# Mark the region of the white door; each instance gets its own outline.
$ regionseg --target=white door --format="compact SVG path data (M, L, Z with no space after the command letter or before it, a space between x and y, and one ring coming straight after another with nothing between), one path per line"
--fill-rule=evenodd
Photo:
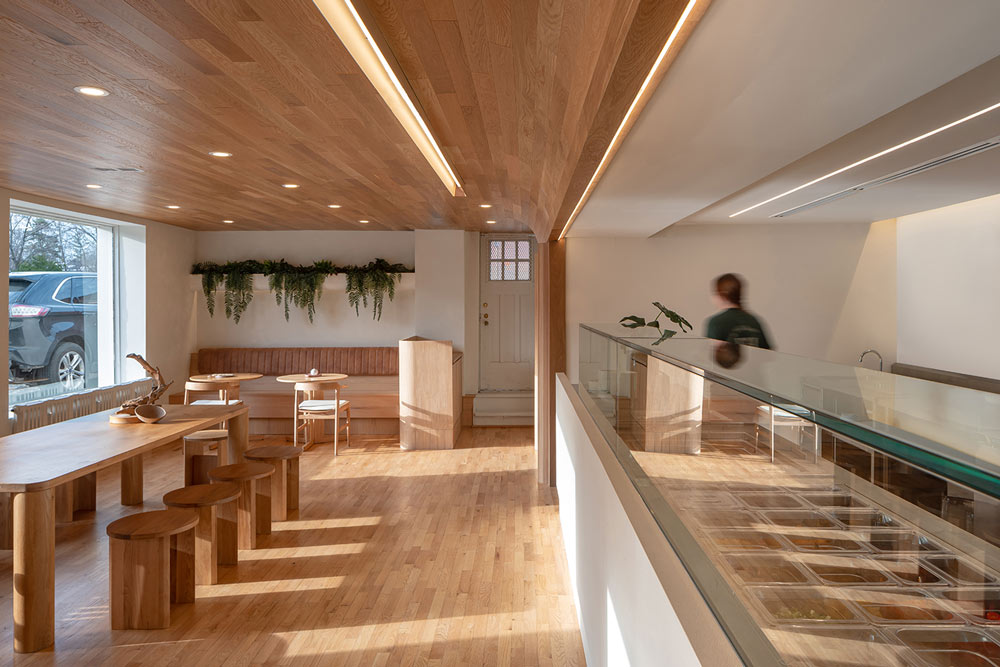
M484 391L525 391L533 388L534 341L533 320L534 280L534 239L529 235L498 235L482 235L481 248L480 331L480 389Z

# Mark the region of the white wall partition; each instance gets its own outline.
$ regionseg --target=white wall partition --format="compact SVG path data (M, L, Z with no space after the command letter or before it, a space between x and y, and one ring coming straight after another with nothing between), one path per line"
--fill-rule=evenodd
M736 654L662 534L658 534L650 514L614 458L603 437L564 374L556 375L556 484L559 496L559 515L587 663L590 667L661 666L684 667L705 664L715 667L739 663ZM646 549L653 541L661 571L656 570ZM688 627L683 626L677 610L686 616ZM693 643L697 645L705 660L700 660Z

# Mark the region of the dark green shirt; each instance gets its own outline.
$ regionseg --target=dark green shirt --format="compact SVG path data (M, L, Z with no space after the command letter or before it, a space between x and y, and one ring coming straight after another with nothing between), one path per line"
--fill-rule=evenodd
M709 319L706 326L706 337L727 342L767 349L771 348L761 323L756 317L742 309L733 307L720 312Z

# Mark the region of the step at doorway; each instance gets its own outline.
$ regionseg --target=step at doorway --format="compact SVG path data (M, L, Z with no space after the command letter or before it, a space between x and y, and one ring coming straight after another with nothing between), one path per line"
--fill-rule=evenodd
M532 391L480 391L473 400L473 426L501 426L532 425L534 421L534 404Z

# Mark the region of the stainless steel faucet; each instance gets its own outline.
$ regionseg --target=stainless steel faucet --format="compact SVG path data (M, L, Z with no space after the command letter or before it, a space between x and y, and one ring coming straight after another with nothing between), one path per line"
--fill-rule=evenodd
M870 353L874 354L878 357L879 365L879 370L882 371L883 369L883 359L881 354L877 350L873 349L866 349L860 356L858 362L859 364L863 363L866 356Z

